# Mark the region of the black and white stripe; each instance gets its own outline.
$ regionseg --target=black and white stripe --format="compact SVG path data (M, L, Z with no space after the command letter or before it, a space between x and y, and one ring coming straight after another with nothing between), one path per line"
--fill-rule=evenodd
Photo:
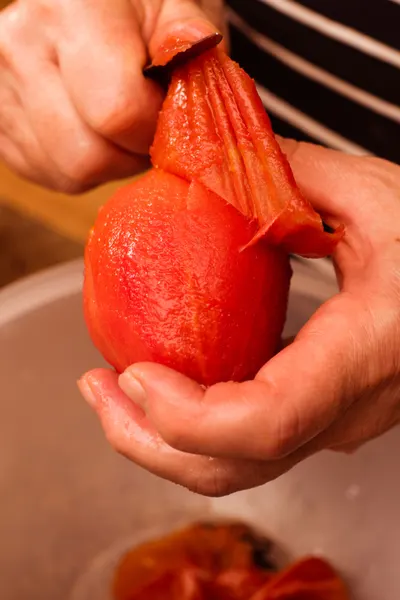
M227 0L233 55L257 82L259 90L277 132L285 135L315 141L355 154L372 153L400 163L400 34L396 37L396 29L400 31L400 8L398 0L368 0L362 13L355 8L361 6L361 0L305 0L301 2L289 0ZM380 18L391 19L391 26L386 22L386 31ZM360 16L358 30L354 30L356 14ZM396 43L389 45L396 38Z
M329 19L338 23L349 27L371 38L400 51L399 18L399 10L395 0L391 2L383 0L301 0L301 5Z

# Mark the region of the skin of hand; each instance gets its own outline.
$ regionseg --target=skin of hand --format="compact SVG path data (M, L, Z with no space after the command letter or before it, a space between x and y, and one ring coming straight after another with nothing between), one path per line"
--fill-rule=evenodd
M205 389L182 375L156 364L135 364L119 377L110 370L96 370L84 375L79 384L83 395L96 412L109 442L120 453L152 472L204 495L219 496L260 485L280 476L304 459L324 449L349 452L395 426L400 420L400 167L379 159L353 157L316 146L281 140L300 187L318 210L345 224L346 233L333 256L340 289L339 293L321 307L291 343L263 367L253 381L242 383L222 383Z
M146 168L148 150L154 134L157 116L162 102L162 93L156 84L143 76L143 69L157 48L169 34L184 28L200 38L217 30L205 17L215 18L220 0L207 3L205 14L198 0L51 0L19 0L0 12L0 159L22 176L44 186L68 193L78 193L109 180L130 176Z

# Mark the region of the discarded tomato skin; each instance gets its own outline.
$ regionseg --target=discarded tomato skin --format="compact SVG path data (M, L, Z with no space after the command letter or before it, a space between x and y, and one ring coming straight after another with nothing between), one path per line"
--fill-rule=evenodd
M239 600L246 599L273 577L273 573L256 567L253 558L253 546L261 541L260 535L244 523L209 523L195 523L182 530L174 532L161 539L153 540L131 549L121 560L115 572L113 583L113 599L118 600L154 600L159 597L165 600L193 600L193 595L187 588L195 589L200 587L200 600ZM177 593L176 586L184 583L189 584L184 591ZM163 597L159 591L165 592Z
M314 557L307 557L281 570L263 570L254 563L252 547L257 534L244 524L237 523L196 524L158 540L153 540L131 550L123 557L115 572L111 594L115 600L351 600L346 585L332 566L324 560Z
M258 226L199 183L189 183L180 178L154 168L144 177L118 192L101 211L87 245L84 298L86 320L94 343L106 359L120 373L131 364L144 361L156 362L177 370L205 385L231 380L240 381L250 378L276 353L285 320L291 273L288 256L279 249L270 247L262 241L244 250Z

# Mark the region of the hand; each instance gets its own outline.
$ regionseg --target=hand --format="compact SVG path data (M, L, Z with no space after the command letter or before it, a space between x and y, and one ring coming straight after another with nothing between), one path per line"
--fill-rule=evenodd
M242 383L224 383L205 389L179 374L156 364L136 364L119 377L111 371L99 370L86 374L79 384L83 394L96 411L109 441L115 449L146 469L205 495L223 495L262 484L279 476L307 457L323 449L351 450L393 427L400 419L400 167L375 158L355 158L311 145L283 142L299 185L318 210L329 213L346 225L346 236L337 249L334 259L341 291L321 308L300 332L294 342L264 366L253 381Z
M148 60L169 33L183 27L202 37L215 31L215 27L207 21L196 0L35 0L20 0L0 13L0 158L21 175L37 183L68 193L79 192L109 180L130 176L146 167L148 149L154 134L157 115L162 101L162 93L156 84L144 78L142 71Z

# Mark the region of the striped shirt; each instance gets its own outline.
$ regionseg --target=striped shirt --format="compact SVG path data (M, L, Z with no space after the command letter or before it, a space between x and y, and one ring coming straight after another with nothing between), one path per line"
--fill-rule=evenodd
M275 131L284 136L321 144L358 155L373 154L400 164L400 0L225 0L231 40L232 55L257 82L259 92L269 114Z

